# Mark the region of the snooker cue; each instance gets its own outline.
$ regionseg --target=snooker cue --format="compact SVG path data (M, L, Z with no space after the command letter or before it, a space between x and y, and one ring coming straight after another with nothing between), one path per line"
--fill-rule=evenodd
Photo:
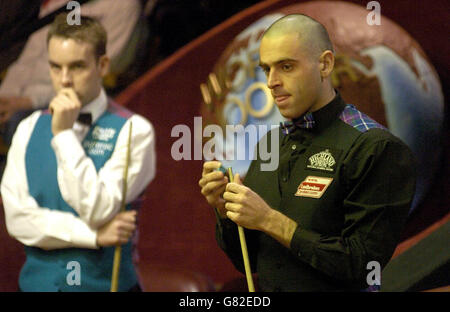
M129 168L130 154L131 137L132 129L132 121L130 121L130 125L129 129L127 147L126 161L124 169L123 178L122 199L120 211L121 212L125 211L126 201L127 186L128 166ZM121 244L115 247L113 267L111 282L111 287L110 292L117 292L118 290L119 277L119 273L121 257Z
M242 227L238 225L238 230L241 247L243 258L246 277L248 286L249 292L255 292L251 271L248 253L244 231ZM234 182L234 178L232 170L231 166L230 168L229 166L228 171L229 179L231 183Z

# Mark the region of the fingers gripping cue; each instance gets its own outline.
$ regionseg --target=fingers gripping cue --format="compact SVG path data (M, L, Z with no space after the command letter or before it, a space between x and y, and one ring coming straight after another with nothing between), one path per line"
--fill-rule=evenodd
M120 212L125 211L126 202L127 184L128 170L130 159L130 149L131 141L132 127L132 123L130 120L130 125L129 129L127 147L126 161L124 169L123 178L122 199ZM111 282L111 287L110 292L117 292L118 288L119 277L119 273L121 257L121 246L119 245L115 247L113 267Z
M238 225L238 230L240 241L243 258L246 277L248 286L249 292L255 292L255 290L252 277L250 264L249 260L248 253L244 231L242 227ZM234 177L231 166L230 168L229 166L228 171L229 180L231 183L234 182Z

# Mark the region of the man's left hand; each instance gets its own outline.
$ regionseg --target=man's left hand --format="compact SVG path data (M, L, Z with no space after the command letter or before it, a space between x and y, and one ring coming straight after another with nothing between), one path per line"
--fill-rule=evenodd
M273 210L260 196L249 188L243 185L238 174L236 174L233 183L228 183L226 190L223 195L223 197L226 201L225 207L227 211L227 217L240 226L250 229L254 229L263 231L265 228L265 224L268 220L269 216Z
M249 188L243 185L238 174L235 174L234 183L228 183L225 191L223 197L226 201L225 206L227 217L237 224L245 228L249 229L262 231L275 239L289 249L294 233L298 226L297 222L269 206L260 196Z

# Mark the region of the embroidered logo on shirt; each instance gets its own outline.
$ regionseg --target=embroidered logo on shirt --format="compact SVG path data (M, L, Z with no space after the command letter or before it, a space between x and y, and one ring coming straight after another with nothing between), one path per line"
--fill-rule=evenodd
M99 156L104 156L106 152L112 152L114 147L115 146L111 143L107 143L87 140L83 142L83 147L86 151L87 154L91 156L96 156L101 155Z
M88 155L93 156L103 156L107 153L111 153L114 148L114 144L110 142L114 137L116 133L116 129L112 128L104 128L99 126L95 126L91 133L91 137L86 138L83 143L83 147Z
M334 171L333 167L336 163L336 162L333 156L328 149L325 150L313 155L308 159L309 163L306 167L312 169L317 169L321 170L330 171L330 172Z
M113 138L115 134L116 130L113 128L104 128L97 126L93 129L92 136L95 140L107 141Z
M307 176L304 181L301 182L294 196L298 196L314 198L320 198L324 193L333 180L333 178L320 177L314 176Z

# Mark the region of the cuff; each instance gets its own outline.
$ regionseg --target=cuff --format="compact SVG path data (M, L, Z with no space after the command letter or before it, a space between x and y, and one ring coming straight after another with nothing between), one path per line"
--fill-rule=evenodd
M315 232L300 228L300 225L294 233L291 242L290 248L292 253L294 253L296 257L308 263L310 263L315 251L316 246L317 246L320 239L320 234Z
M98 234L94 231L83 222L81 220L77 220L74 225L72 231L71 235L71 239L72 243L78 247L83 248L97 249L98 247L96 243L97 235Z
M45 232L47 236L55 238L65 242L65 247L87 248L92 249L98 248L96 244L96 231L93 230L86 224L83 221L72 214L66 212L45 210L47 211Z

